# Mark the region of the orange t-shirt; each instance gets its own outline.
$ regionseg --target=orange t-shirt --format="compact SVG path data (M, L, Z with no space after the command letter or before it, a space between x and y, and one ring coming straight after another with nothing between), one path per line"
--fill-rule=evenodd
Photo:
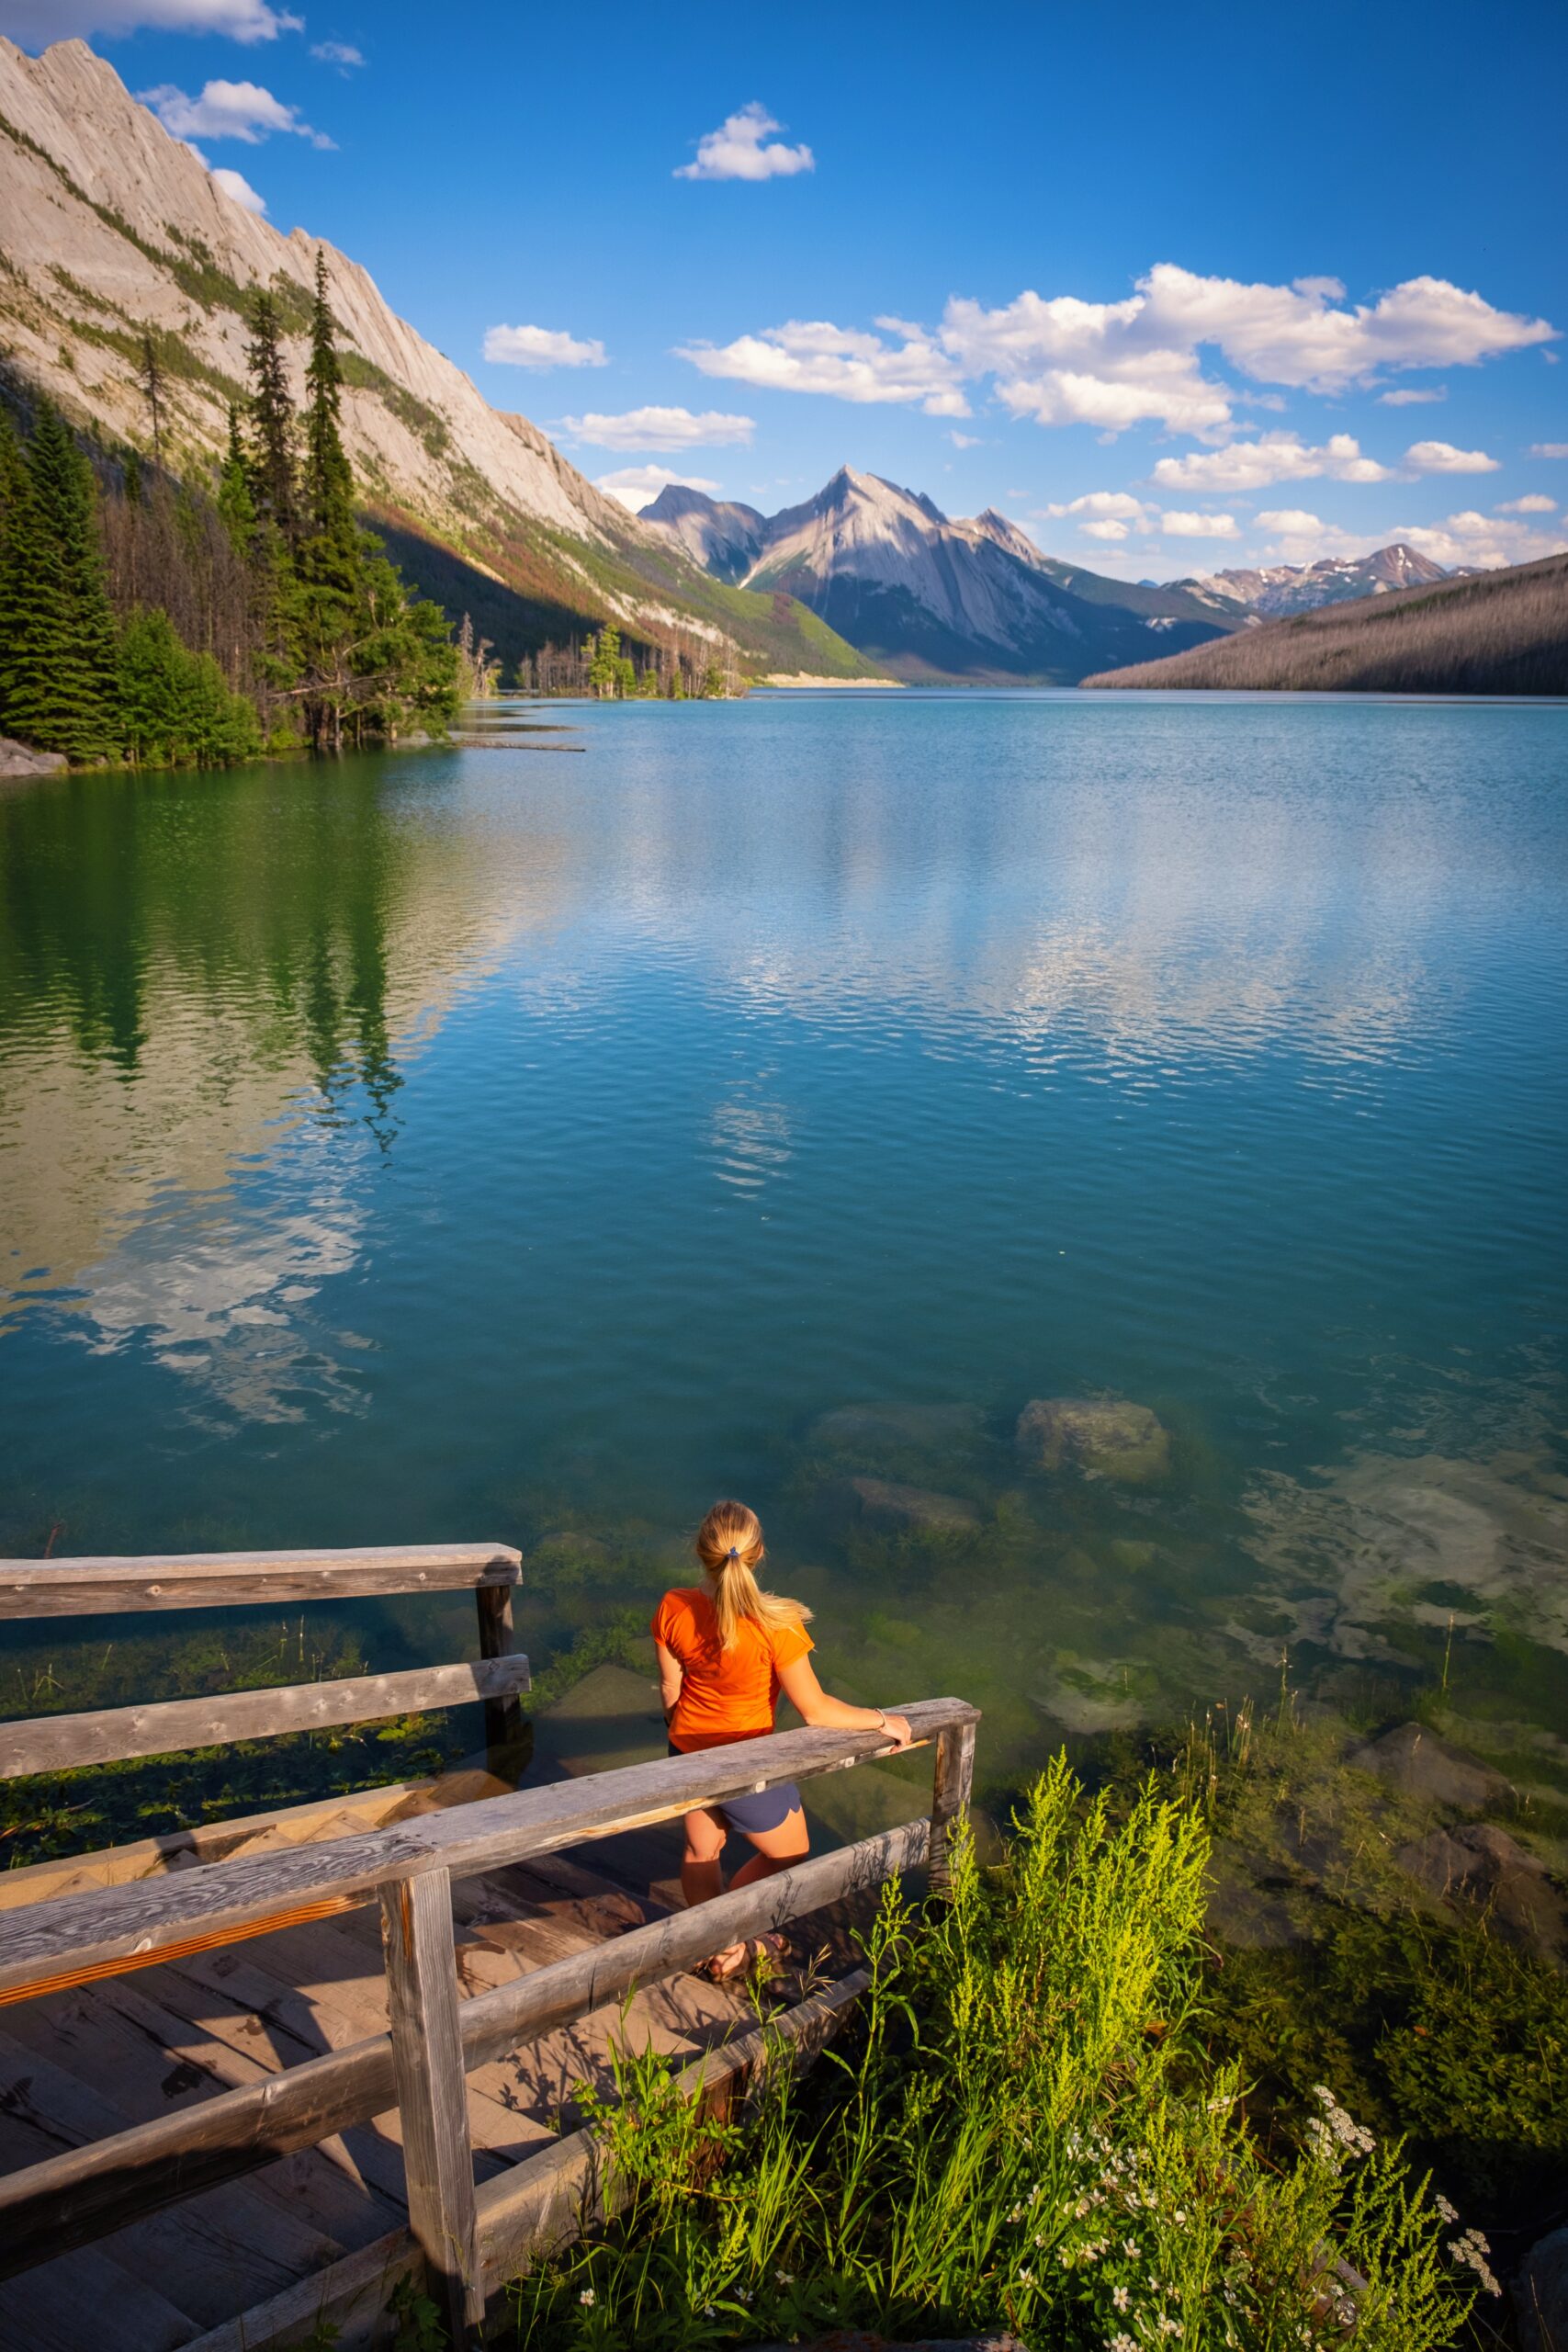
M769 1626L742 1618L729 1651L721 1649L712 1598L702 1589L675 1589L665 1594L650 1624L654 1637L671 1652L682 1668L682 1691L670 1722L670 1741L680 1751L688 1752L772 1733L780 1688L779 1670L808 1654L814 1645L803 1625Z

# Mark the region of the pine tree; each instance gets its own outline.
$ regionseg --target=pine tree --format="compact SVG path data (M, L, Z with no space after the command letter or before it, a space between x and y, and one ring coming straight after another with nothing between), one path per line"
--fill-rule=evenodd
M216 766L255 756L261 744L254 709L247 697L231 692L213 656L188 651L164 610L154 608L134 611L122 631L118 661L118 696L126 745L131 761L141 764Z
M295 448L295 412L282 352L281 333L274 298L264 292L256 293L253 315L253 335L248 353L253 385L250 406L254 439L250 485L252 500L259 519L275 529L289 549L299 536L299 506Z
M231 540L237 552L249 553L255 534L257 519L251 488L250 469L242 435L238 408L231 402L228 413L229 431L228 447L220 480L217 504Z
M0 582L0 712L7 728L24 741L83 762L103 761L118 748L116 646L97 527L96 482L58 411L41 402L23 468L8 466L11 481Z
M162 433L163 408L164 394L164 376L152 329L143 330L138 370L139 380L149 406L154 462L161 468L163 463Z
M366 633L366 560L367 547L355 513L353 474L341 440L341 369L336 352L335 323L328 302L324 255L318 252L307 376L306 454L303 491L305 533L295 552L299 626L305 669L307 726L313 748L343 749L344 711L355 698L355 675Z

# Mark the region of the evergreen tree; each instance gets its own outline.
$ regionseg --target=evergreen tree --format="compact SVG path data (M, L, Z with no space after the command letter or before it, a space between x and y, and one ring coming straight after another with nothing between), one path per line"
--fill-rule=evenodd
M231 402L228 413L229 432L228 446L218 489L218 507L233 547L241 553L250 553L258 521L251 488L250 469L242 435L238 408Z
M139 764L216 766L255 756L261 746L254 707L245 696L231 692L214 658L186 650L164 610L154 608L134 611L122 631L118 662L118 697L126 746L131 760Z
M163 461L162 436L163 410L164 395L164 376L152 332L150 328L143 331L137 375L149 406L154 462L161 468Z
M590 640L591 650L587 676L589 691L599 698L614 698L622 692L623 679L619 632L607 623L596 638Z
M276 531L286 547L291 548L299 534L298 492L295 450L295 412L282 352L281 331L273 297L259 291L254 298L252 339L248 353L253 385L250 406L254 442L251 458L250 495L259 519Z
M305 532L296 550L297 624L303 662L307 728L313 749L343 749L344 712L357 700L356 676L386 666L365 642L372 616L367 609L365 568L368 549L355 512L353 475L341 438L341 369L335 347L335 324L327 299L324 256L318 253L310 330L303 502Z
M62 417L51 404L41 402L23 468L8 462L10 483L0 582L0 713L6 727L24 741L79 761L102 761L118 748L115 634L97 528L96 482Z

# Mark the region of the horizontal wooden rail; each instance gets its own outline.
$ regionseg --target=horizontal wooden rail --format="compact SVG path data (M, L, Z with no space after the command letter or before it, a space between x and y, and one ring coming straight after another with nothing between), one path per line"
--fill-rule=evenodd
M0 1780L175 1752L235 1741L279 1736L515 1695L530 1687L528 1660L516 1655L467 1663L288 1686L246 1690L198 1698L75 1714L59 1714L0 1723Z
M608 2173L599 2134L583 2128L477 2187L476 2214L483 2285L495 2319L502 2290L541 2253L574 2240L584 2227L619 2209L626 2186ZM356 2344L368 2339L361 2331L379 2326L393 2289L402 2280L424 2281L427 2259L411 2232L389 2233L195 2341L187 2352L256 2352L259 2346L303 2345L328 2322ZM719 2049L691 2062L675 2079L680 2095L708 2109L732 2112L757 2077L773 2066L803 2067L840 2030L869 1984L869 1972L860 1969Z
M95 1556L0 1561L0 1620L212 1607L259 1606L346 1598L514 1586L521 1577L521 1555L513 1546L484 1544L266 1551L146 1557Z
M345 1838L199 1866L171 1878L144 1880L44 1902L0 1917L0 2002L22 1999L113 1971L152 1963L174 1946L263 1933L302 1905L368 1901L385 1883L443 1866L456 1880L763 1790L783 1781L821 1776L893 1752L886 1735L807 1728L495 1797ZM977 1709L952 1697L904 1706L917 1745L978 1718Z
M7 2277L275 2159L367 2120L396 2104L392 2037L383 2033L0 2178L0 2277ZM927 1856L930 1824L923 1817L536 1969L458 2006L463 2065L471 2072L637 1986L655 1983L740 1939L782 1928L793 1919L919 1867Z

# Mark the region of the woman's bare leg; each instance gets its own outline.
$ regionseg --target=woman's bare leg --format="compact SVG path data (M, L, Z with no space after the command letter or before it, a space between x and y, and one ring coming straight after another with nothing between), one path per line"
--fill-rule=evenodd
M806 1856L809 1849L809 1836L803 1811L796 1806L775 1829L744 1833L755 1849L752 1856L733 1877L730 1891L758 1882L784 1871ZM747 1945L742 1940L716 1954L712 1964L716 1973L724 1974L740 1967L746 1960Z
M728 1832L728 1825L716 1810L705 1808L689 1813L684 1818L685 1844L681 1874L683 1895L688 1907L713 1899L723 1892L722 1857Z

